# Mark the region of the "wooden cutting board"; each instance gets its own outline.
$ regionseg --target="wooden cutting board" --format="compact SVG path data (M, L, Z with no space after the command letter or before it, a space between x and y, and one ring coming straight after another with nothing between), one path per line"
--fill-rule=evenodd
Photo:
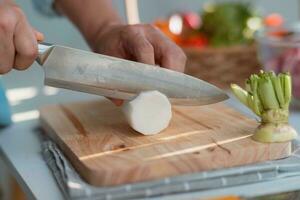
M291 152L291 146L289 142L285 143L263 144L254 141L250 138L257 126L256 122L229 108L222 103L200 107L173 107L173 117L169 127L160 134L153 136L144 136L131 129L126 122L120 110L108 101L93 101L61 105L55 105L42 108L40 117L42 126L45 130L58 144L78 172L88 183L99 186L106 186L152 180L189 173L248 164L263 161L277 159L289 156Z

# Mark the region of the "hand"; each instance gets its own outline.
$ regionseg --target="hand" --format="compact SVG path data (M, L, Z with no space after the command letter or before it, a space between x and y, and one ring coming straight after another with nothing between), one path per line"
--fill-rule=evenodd
M159 65L162 67L181 72L184 72L185 65L186 61L186 57L183 51L175 44L165 36L156 28L150 25L141 25L112 25L100 32L98 36L90 44L94 51L103 54L135 61L149 64L154 65ZM119 99L113 99L109 98L115 105L120 106L123 104L123 101Z
M183 72L185 67L186 57L182 50L170 40L165 36L156 28L150 25L112 25L105 29L101 31L95 39L95 41L91 43L91 45L95 52L112 56L117 57L153 65L159 65L163 67L181 72ZM122 105L122 100L110 99L118 106Z
M13 68L19 70L23 70L29 67L34 61L37 56L38 52L37 44L37 40L43 40L43 35L32 28L29 24L24 14L20 8L11 1L5 0L0 2L0 75L9 72Z
M159 65L166 68L178 71L183 72L186 60L186 57L182 50L171 41L162 33L156 28L150 25L138 24L140 25L124 25L117 11L115 10L111 0L93 0L88 1L84 0L63 0L59 1L55 1L55 7L62 14L68 17L79 29L89 44L92 49L96 52L108 55L145 63L155 65ZM123 104L121 100L112 100L117 105Z
M111 25L104 29L90 43L94 51L103 54L149 64L154 65L158 65L165 68L171 69L176 71L183 72L185 67L186 57L183 51L174 43L169 39L158 29L151 25L141 24L137 25Z

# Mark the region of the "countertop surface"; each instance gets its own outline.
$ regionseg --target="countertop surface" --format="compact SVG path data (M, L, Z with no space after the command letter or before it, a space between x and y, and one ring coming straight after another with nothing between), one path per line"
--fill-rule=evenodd
M41 153L41 138L39 134L38 108L44 105L64 102L97 99L101 98L93 95L87 95L82 93L63 90L58 90L54 88L47 87L43 87L43 73L35 66L25 72L13 72L6 76L2 77L2 82L6 85L9 98L12 105L14 125L0 130L0 156L7 166L9 170L16 178L19 183L30 199L58 199L64 199L51 173L43 159ZM193 199L203 197L207 197L231 194L240 195L250 197L260 195L282 192L287 191L300 190L300 177L291 177L270 182L266 182L255 184L244 185L222 189L199 192L188 193L183 195L167 196L159 199ZM291 124L300 132L300 110L292 108L290 120ZM250 117L254 117L246 108L232 98L226 103L234 107ZM16 82L18 79L21 81Z

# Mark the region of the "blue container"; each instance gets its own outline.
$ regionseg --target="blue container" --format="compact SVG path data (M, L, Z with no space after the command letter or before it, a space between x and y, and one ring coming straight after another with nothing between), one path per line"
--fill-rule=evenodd
M11 112L9 104L6 96L5 91L1 83L1 79L0 82L0 127L2 127L10 125L12 123Z

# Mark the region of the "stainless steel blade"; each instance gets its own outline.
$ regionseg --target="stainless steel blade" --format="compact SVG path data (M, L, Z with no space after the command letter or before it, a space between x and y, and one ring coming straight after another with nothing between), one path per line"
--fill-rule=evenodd
M188 75L170 70L145 64L139 63L117 58L89 52L61 46L55 45L45 51L41 52L38 61L44 68L45 72L45 84L52 86L90 93L104 96L114 98L129 100L133 98L142 91L153 90L157 90L163 93L170 99L172 103L182 105L205 105L219 102L227 99L229 97L222 90L206 82Z

